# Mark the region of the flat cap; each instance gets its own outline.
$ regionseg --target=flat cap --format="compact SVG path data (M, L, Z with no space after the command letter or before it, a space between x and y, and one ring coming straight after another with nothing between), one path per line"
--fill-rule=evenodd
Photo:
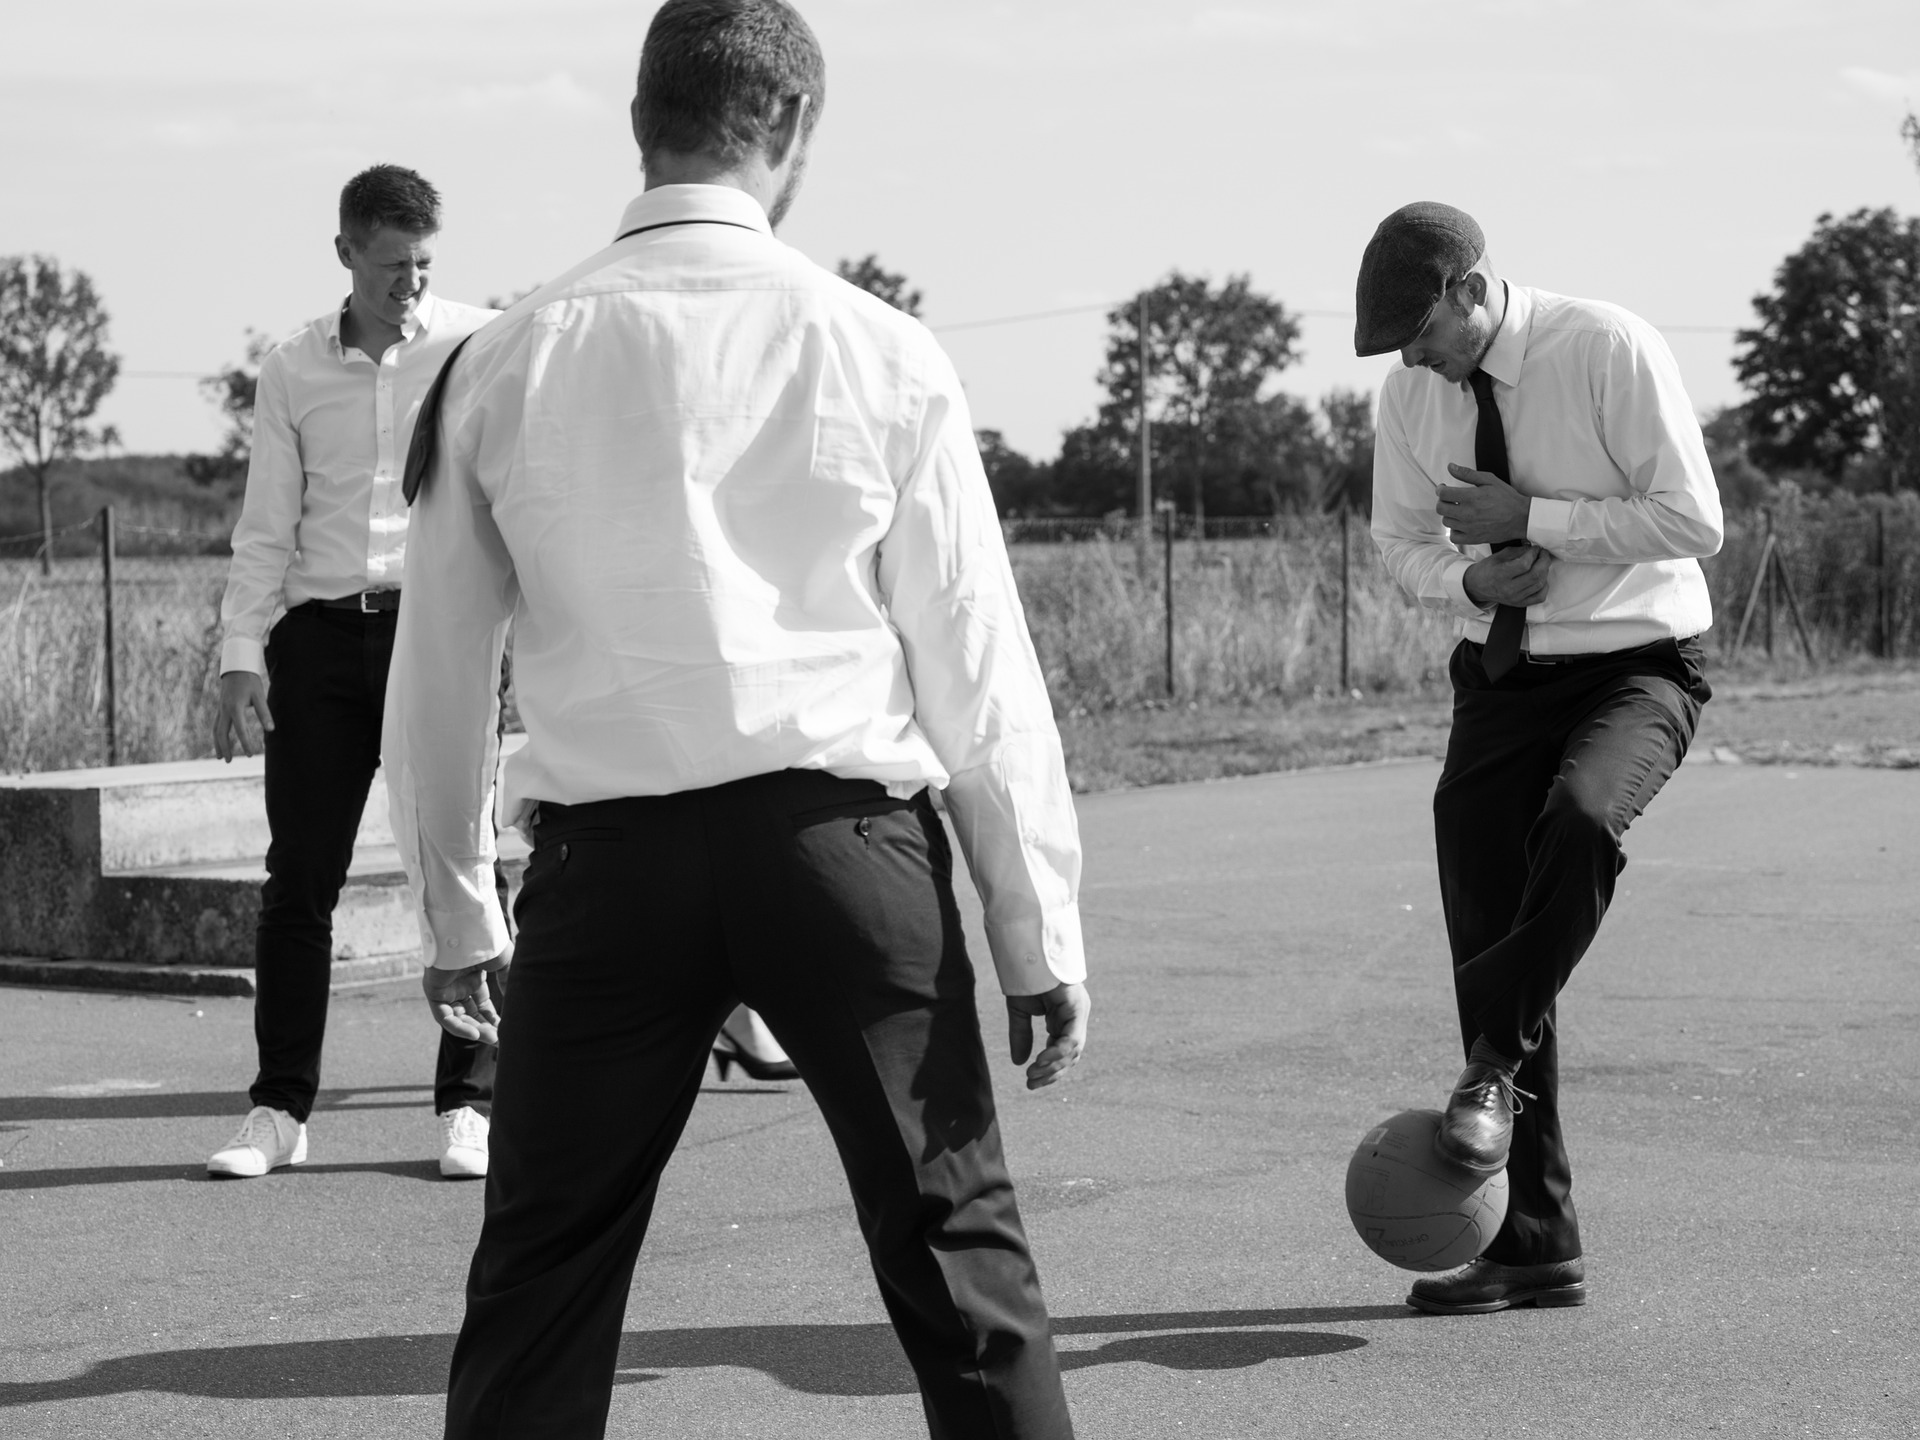
M1484 234L1470 215L1439 202L1415 202L1398 209L1379 224L1363 255L1357 280L1355 346L1357 356L1373 356L1402 348L1419 335L1435 305L1448 289L1469 273L1485 252Z

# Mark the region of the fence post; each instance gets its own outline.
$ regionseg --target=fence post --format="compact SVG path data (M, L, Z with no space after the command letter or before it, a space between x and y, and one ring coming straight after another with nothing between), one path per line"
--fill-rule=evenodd
M1340 670L1340 686L1343 699L1350 693L1350 566L1349 505L1343 496L1340 510L1341 578Z
M1173 593L1173 553L1175 506L1171 500L1161 500L1158 507L1163 517L1164 543L1165 675L1166 692L1169 700L1175 697L1175 666L1174 633L1175 611Z
M1886 511L1884 507L1876 507L1876 621L1875 652L1879 658L1888 659L1892 656L1891 593L1887 564L1886 541Z
M1774 524L1772 511L1770 507L1764 511L1766 540L1764 551L1763 582L1764 587L1763 636L1766 656L1771 661L1775 657L1774 636L1775 585L1775 572L1772 562L1774 548Z
M119 749L117 735L117 682L116 671L114 566L116 542L113 506L102 507L99 517L102 563L103 601L104 684L106 719L107 763L111 766L119 765Z
M1141 582L1145 586L1148 569L1151 517L1153 512L1151 474L1150 427L1148 408L1149 345L1149 304L1147 292L1143 292L1139 299L1138 328L1139 353L1138 412L1139 454L1138 459L1138 496L1139 522L1137 553Z

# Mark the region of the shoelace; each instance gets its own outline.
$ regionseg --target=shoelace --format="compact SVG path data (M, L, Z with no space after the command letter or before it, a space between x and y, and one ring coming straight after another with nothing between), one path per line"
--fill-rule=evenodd
M271 1113L264 1107L258 1107L248 1113L239 1130L227 1148L248 1147L256 1149L264 1155L272 1155L279 1147L280 1141L277 1125Z
M1498 1088L1504 1093L1510 1112L1516 1116L1524 1112L1519 1097L1523 1096L1529 1100L1537 1100L1537 1095L1520 1089L1514 1082L1513 1077L1502 1071L1495 1070L1491 1077L1481 1083L1476 1089Z
M446 1141L449 1146L457 1145L466 1148L478 1148L485 1142L487 1131L480 1116L469 1107L464 1107L442 1117L446 1135Z

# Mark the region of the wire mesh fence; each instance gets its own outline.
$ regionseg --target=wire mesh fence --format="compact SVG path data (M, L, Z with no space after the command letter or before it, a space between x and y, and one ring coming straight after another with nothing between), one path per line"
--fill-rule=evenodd
M184 758L206 750L218 678L219 604L225 581L224 537L126 526L110 538L105 514L100 519L55 531L50 549L43 536L0 538L0 771L21 772Z
M1012 563L1055 708L1068 714L1169 701L1210 703L1431 689L1443 686L1456 628L1452 617L1411 604L1385 573L1360 517L1312 513L1205 519L1162 513L1144 537L1129 518L1022 519L1004 522ZM105 511L94 521L57 530L50 550L42 537L0 538L0 771L17 772L189 758L208 753L217 699L221 601L229 559L226 535L164 526L116 525ZM1715 605L1717 646L1724 655L1744 627L1750 652L1787 653L1801 646L1791 615L1797 605L1816 661L1920 655L1920 495L1810 497L1786 489L1769 511L1729 515L1722 551L1703 563ZM1779 563L1763 562L1770 532Z

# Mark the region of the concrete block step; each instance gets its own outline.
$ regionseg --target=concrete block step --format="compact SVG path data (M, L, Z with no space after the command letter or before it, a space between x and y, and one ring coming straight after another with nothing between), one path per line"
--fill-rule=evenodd
M253 933L269 838L264 810L264 759L256 757L226 764L209 760L0 777L0 952L95 961L245 968L252 965ZM356 853L335 919L336 959L356 961L416 951L417 931L390 830L384 775L375 774L356 839ZM515 859L525 851L516 834L503 848ZM526 737L509 736L502 755L518 750Z
M252 969L71 959L55 960L0 956L0 985L40 988L67 988L143 993L254 996L256 992ZM331 984L336 989L416 976L422 969L417 951L412 954L334 960Z
M264 798L264 758L256 756L227 763L209 760L126 766L0 777L0 814L23 801L60 804L97 827L99 867L108 872L264 856L269 840ZM375 846L392 843L384 775L375 773L355 843Z
M263 859L170 866L102 877L98 898L102 922L93 957L101 959L250 969L254 962L254 939L261 886L267 877ZM407 955L417 964L419 933L412 899L396 848L390 844L356 850L333 917L334 963ZM516 893L529 848L516 832L505 833L500 845L511 894Z

